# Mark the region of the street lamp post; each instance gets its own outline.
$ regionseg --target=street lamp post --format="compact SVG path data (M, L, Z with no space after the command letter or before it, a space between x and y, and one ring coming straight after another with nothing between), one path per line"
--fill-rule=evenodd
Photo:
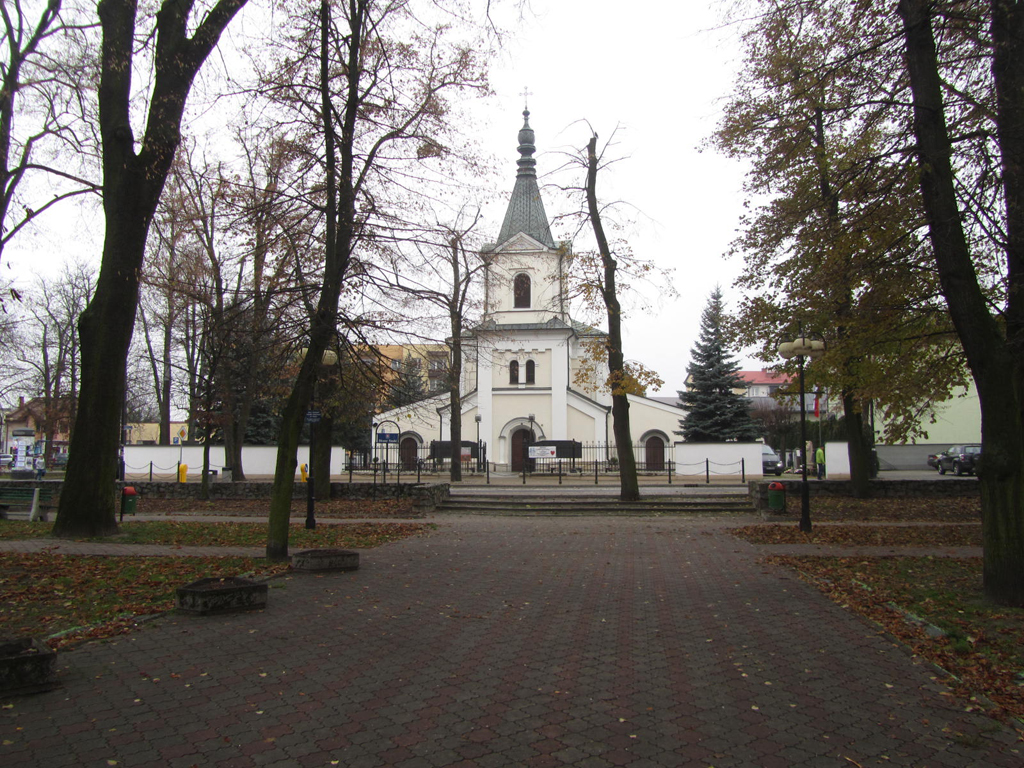
M315 507L314 463L317 424L320 420L321 413L316 410L316 390L320 371L318 366L314 373L310 404L305 420L309 424L310 432L307 467L307 513L304 527L311 530L316 528ZM337 362L337 354L331 350L325 350L320 361L320 366L330 366ZM304 359L308 353L308 348L304 348L301 352L301 358Z
M477 471L479 472L481 468L480 428L482 420L482 415L478 413L475 415L476 431L477 461Z
M531 413L528 414L529 430L527 438L524 442L523 471L523 484L526 485L526 478L530 460L529 457L529 445L533 443L534 439L534 433L533 426L535 419L535 414Z
M807 446L806 423L805 384L804 370L806 357L813 361L824 355L825 343L819 339L809 337L804 334L801 326L797 339L784 339L778 348L779 355L787 360L796 357L799 365L800 430L801 434L801 516L799 529L804 532L811 532L811 524L809 504L809 490L807 478Z

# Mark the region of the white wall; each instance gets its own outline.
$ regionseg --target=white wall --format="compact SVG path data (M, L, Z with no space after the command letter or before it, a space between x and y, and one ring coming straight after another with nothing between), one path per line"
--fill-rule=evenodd
M757 478L762 476L762 448L760 443L734 443L675 443L673 447L673 459L676 464L676 471L680 476L693 475L704 476L706 459L710 464L710 471L712 479L717 476L728 476L739 477L742 469L748 478Z
M182 463L188 465L188 478L199 479L203 464L203 446L152 446L130 445L125 447L126 474L132 476L149 475L151 461L154 478L173 479L176 474L180 455ZM243 446L243 468L247 477L262 476L272 477L275 471L277 452L276 446ZM332 450L331 474L343 474L347 454L343 448L337 446ZM222 446L210 446L210 468L221 471L224 465L224 451ZM298 466L308 461L308 446L298 446Z
M826 442L825 447L826 479L849 479L850 471L848 444L844 442ZM808 472L809 478L815 471L815 466L812 455L808 464Z

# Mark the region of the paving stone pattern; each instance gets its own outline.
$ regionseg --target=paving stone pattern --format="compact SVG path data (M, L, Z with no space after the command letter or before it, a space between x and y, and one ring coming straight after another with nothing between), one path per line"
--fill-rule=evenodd
M721 523L707 520L461 518L443 521L437 533L362 553L360 571L325 575L298 574L272 582L267 611L215 617L164 616L129 636L84 646L60 656L63 689L11 701L0 713L0 766L21 766L318 766L426 768L434 766L836 766L1021 766L1024 762L1016 734L950 697L930 666L920 663L876 628L841 610L787 572L759 564L757 549L724 533Z

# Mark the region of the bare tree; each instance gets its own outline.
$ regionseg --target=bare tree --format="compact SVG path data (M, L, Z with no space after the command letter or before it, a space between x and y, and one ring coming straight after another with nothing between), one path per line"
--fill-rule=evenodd
M311 152L306 163L316 175L311 202L323 214L322 271L315 287L315 309L309 319L307 352L283 412L268 531L267 557L275 560L287 557L288 526L297 460L296 452L303 416L311 398L325 350L336 344L342 286L362 272L355 252L362 247L371 258L375 240L408 219L395 203L422 186L430 164L442 162L452 151L444 144L449 130L447 92L485 88L480 61L470 43L447 41L445 27L422 24L414 15L414 4L394 4L370 0L351 0L337 7L323 0L291 40L297 50L290 51L269 88L307 122Z
M598 201L596 186L600 160L597 148L597 133L591 136L586 149L586 200L590 223L593 229L603 269L603 273L598 280L599 293L605 307L609 329L607 344L609 383L611 387L613 426L620 473L620 498L625 501L639 500L640 496L638 480L629 419L629 407L626 379L627 375L621 330L622 310L616 285L617 262L613 255L603 226L601 206Z
M469 316L474 303L472 299L477 276L486 266L478 250L467 248L466 242L479 220L479 212L464 226L440 226L438 232L445 243L428 245L417 243L411 261L403 259L393 263L393 272L388 277L397 291L405 295L408 301L432 306L444 313L447 326L447 337L445 341L449 349L449 362L447 374L447 387L449 394L451 458L450 478L453 482L462 480L461 447L462 443L461 394L463 359L463 336L471 325Z
M25 342L22 346L22 364L31 374L34 390L40 393L43 406L43 430L46 440L46 461L50 463L55 435L58 431L73 432L77 414L80 354L76 322L91 297L95 272L83 263L66 264L58 279L38 278L26 297L25 306L27 317Z
M0 260L7 244L27 226L47 210L70 198L99 191L99 186L68 166L66 159L91 154L87 135L83 139L81 121L87 109L86 102L90 82L86 54L89 44L89 25L77 17L85 17L80 8L66 8L61 0L48 0L36 16L32 14L39 6L26 0L7 0L0 4L0 18L3 24L0 40L7 56L0 56L0 221ZM35 177L47 177L48 184L46 196L26 189ZM46 164L45 160L59 151L64 156L62 167Z
M115 486L119 426L125 391L126 363L135 322L140 277L149 229L180 139L180 127L186 101L199 70L216 45L222 32L247 0L222 0L196 11L194 0L165 0L156 14L140 19L136 0L102 0L97 9L103 34L99 94L100 134L102 139L105 235L101 265L95 292L79 323L82 353L81 428L75 430L54 532L63 537L107 535L116 531ZM138 44L153 41L153 72L144 132L137 145L131 115L139 113L132 86Z
M903 22L907 66L914 105L913 125L920 168L919 179L936 265L953 322L964 349L978 391L982 417L983 461L980 471L984 549L984 584L986 595L1003 604L1024 607L1024 516L1021 505L1024 476L1024 225L1024 7L1006 0L991 0L984 14L992 44L991 76L997 105L992 119L1002 167L999 175L1006 232L998 244L1004 258L1005 301L993 307L986 294L981 262L970 246L957 194L963 171L955 162L943 67L937 51L934 23L943 9L926 0L900 0L896 10Z

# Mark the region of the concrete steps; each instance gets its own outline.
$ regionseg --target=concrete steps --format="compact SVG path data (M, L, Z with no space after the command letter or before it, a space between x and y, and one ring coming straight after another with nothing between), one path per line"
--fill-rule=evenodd
M649 496L638 502L622 502L617 497L608 495L568 495L472 493L459 493L437 507L434 513L446 515L543 516L573 516L596 515L621 516L662 516L671 515L751 513L755 510L750 496L744 492L702 496L698 495L674 496Z

